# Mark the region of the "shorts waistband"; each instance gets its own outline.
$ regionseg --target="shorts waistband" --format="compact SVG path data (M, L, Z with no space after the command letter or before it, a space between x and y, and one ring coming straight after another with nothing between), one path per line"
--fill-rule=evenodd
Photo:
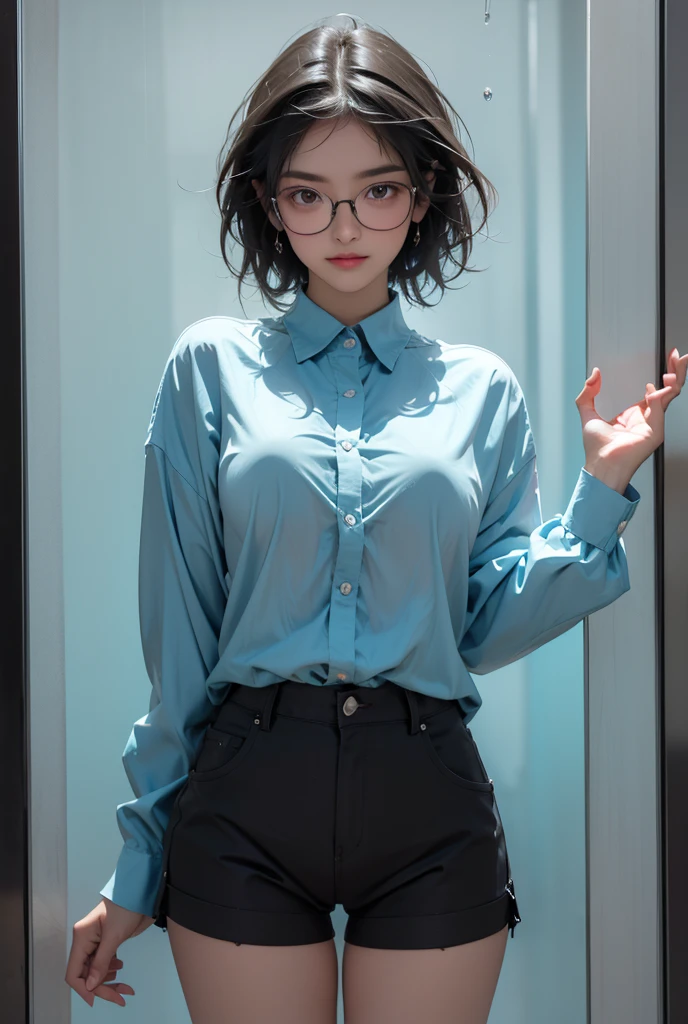
M455 703L463 717L460 705L457 700L434 697L397 685L389 680L377 687L365 687L352 684L329 686L321 686L289 680L285 680L263 687L254 687L237 683L230 683L223 702L235 702L256 713L264 730L270 730L274 714L344 726L408 720L411 734L418 731L421 719L446 709Z

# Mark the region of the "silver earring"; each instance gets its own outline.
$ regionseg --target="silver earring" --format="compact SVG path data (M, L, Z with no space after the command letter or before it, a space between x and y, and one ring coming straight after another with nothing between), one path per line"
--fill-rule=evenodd
M418 244L420 240L420 228L419 223L418 221L417 226L416 233L414 239L414 246L418 245Z
M274 246L279 254L283 252L283 246L279 239L279 231L278 231L274 242Z

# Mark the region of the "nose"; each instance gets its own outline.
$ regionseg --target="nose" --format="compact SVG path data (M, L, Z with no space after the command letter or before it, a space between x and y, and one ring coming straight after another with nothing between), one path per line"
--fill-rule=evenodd
M360 224L357 220L350 202L344 200L336 202L335 206L333 224L337 222L337 216L339 213L339 226L349 227L349 229L354 228L360 228ZM342 207L345 212L340 214Z

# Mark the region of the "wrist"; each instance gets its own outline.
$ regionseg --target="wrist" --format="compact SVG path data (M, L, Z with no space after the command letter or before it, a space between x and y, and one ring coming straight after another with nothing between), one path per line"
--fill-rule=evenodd
M600 461L592 463L586 462L583 468L589 473L611 488L623 495L627 488L630 481L626 473L607 465Z

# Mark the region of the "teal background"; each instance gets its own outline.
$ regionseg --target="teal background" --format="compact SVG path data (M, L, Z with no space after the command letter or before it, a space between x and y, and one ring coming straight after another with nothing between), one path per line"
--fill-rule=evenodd
M75 922L96 904L121 846L113 811L130 793L119 758L134 720L147 710L149 688L139 642L136 582L144 435L164 363L178 332L200 317L218 314L250 317L271 312L246 290L243 311L218 250L219 221L213 193L215 162L231 113L282 46L327 14L314 3L242 9L213 0L104 3L63 0L58 14L58 165L43 170L58 177L60 379L67 735L68 919ZM470 265L487 269L456 281L436 309L406 311L410 325L429 336L486 346L503 356L516 372L526 394L538 450L543 519L564 510L584 459L575 399L585 380L586 125L584 0L504 0L492 3L492 21L485 27L482 1L437 2L424 23L416 8L370 3L353 13L390 32L425 65L457 108L471 134L462 141L501 194L499 205L474 249ZM516 664L475 680L485 702L471 727L496 788L523 921L509 941L489 1024L578 1024L586 1019L585 765L583 623ZM153 928L121 947L122 978L136 989L127 1006L128 1021L189 1021L166 935ZM104 1020L115 1011L98 1000L93 1010L73 994L72 1021ZM345 916L339 907L333 916L341 961Z

